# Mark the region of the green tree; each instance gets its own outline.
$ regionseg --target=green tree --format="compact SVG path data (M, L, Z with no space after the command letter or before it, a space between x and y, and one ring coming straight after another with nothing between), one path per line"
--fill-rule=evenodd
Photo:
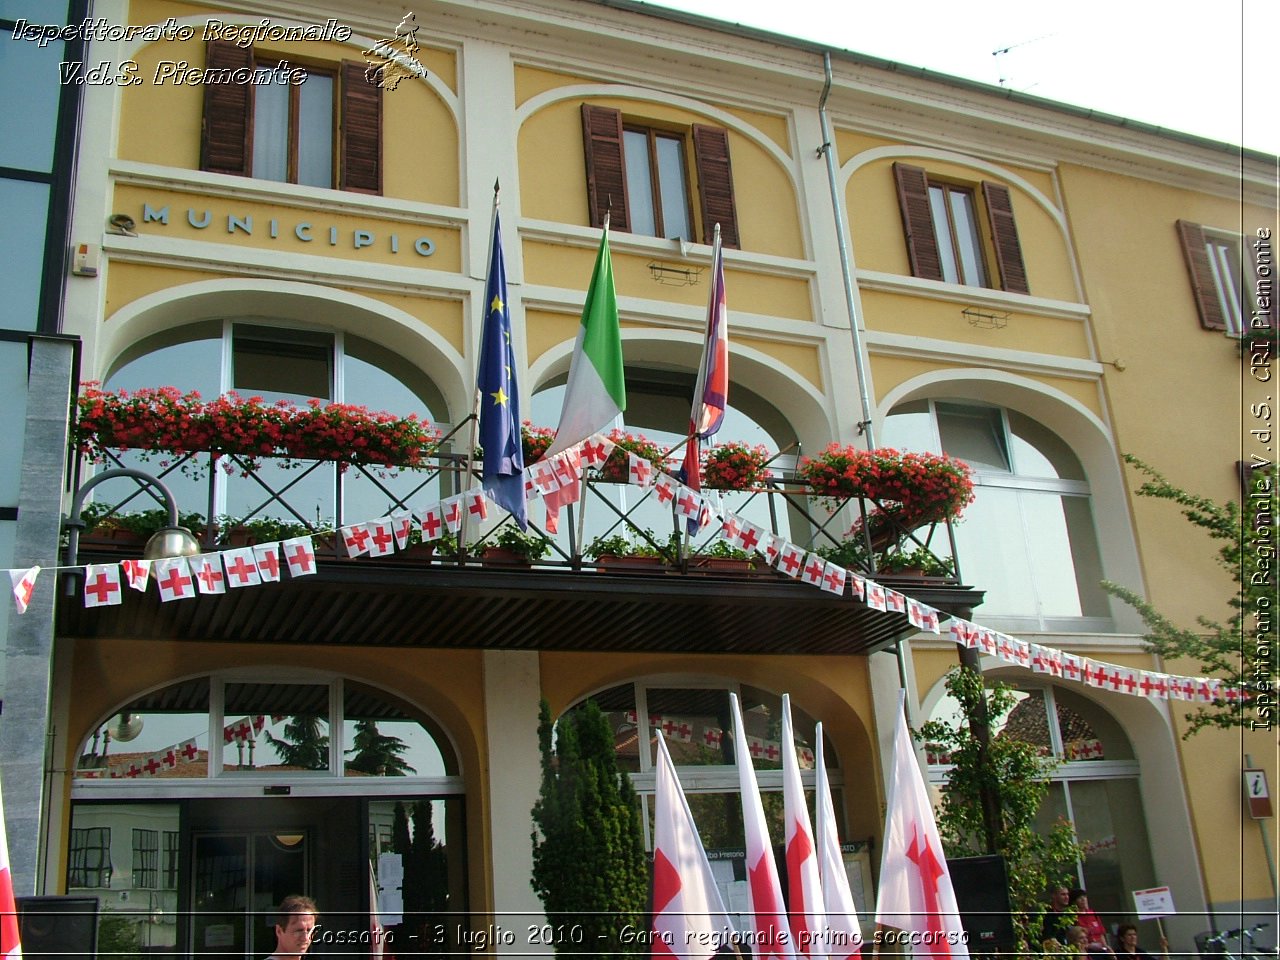
M375 721L367 719L356 720L352 749L345 752L354 756L347 763L347 769L377 776L404 776L417 771L400 756L409 748L400 738L380 733Z
M1042 924L1041 899L1052 884L1062 882L1074 887L1073 867L1083 853L1070 823L1060 819L1045 835L1036 831L1036 816L1049 790L1049 776L1057 761L1041 755L1036 745L1008 736L989 737L984 746L968 718L1003 717L1017 704L1012 689L999 683L986 689L980 673L961 666L946 676L946 690L959 702L962 719L956 725L936 720L923 725L917 737L946 751L953 766L943 790L937 826L948 858L994 854L1004 856L1008 878L1010 903L1020 952L1039 944Z
M1169 501L1181 507L1184 518L1207 533L1216 548L1215 562L1230 574L1235 588L1228 600L1230 612L1226 620L1197 616L1198 630L1177 625L1129 588L1104 580L1104 589L1128 603L1140 614L1147 628L1146 647L1166 660L1191 659L1199 661L1201 673L1248 691L1252 699L1222 700L1198 706L1187 714L1189 724L1184 739L1207 727L1231 728L1247 727L1257 722L1251 705L1266 706L1268 715L1275 709L1274 679L1275 609L1278 601L1275 527L1278 505L1278 487L1269 470L1251 470L1243 505L1234 501L1219 503L1176 487L1152 467L1130 454L1123 459L1147 478L1136 490L1140 496Z
M627 924L642 930L648 895L648 863L643 846L637 796L628 776L618 770L613 733L603 713L593 701L565 715L554 729L546 700L541 703L538 732L542 762L541 794L533 809L533 883L552 926L582 932L582 942L557 944L557 952L580 953L584 948L599 957L615 957L644 952L642 946L620 943L619 933Z
M322 717L315 715L293 715L283 728L284 738L277 738L268 731L264 731L267 739L275 749L284 765L300 767L309 770L324 770L328 768L329 737L321 732Z

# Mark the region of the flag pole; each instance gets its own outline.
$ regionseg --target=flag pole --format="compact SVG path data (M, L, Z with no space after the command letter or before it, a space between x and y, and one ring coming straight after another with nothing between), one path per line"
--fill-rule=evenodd
M712 347L709 337L705 334L691 406L689 435L686 441L686 462L692 462L695 469L700 470L700 448L699 425L704 390L706 385L708 354ZM714 226L712 252L712 280L708 303L708 320L713 307L713 300L716 288L715 267L719 259L721 247L721 226L718 221ZM686 521L683 532L681 556L682 560L687 560L691 552L693 535L693 522ZM701 497L701 483L699 479L698 492ZM699 520L701 516L701 508L699 508ZM685 476L686 484L689 478Z
M576 542L572 545L571 556L579 558L580 563L581 550L584 544L586 501L588 489L586 469L582 468L578 501L578 515L576 529ZM606 239L610 227L611 215L611 206L606 209L602 227L602 234Z
M477 353L473 406L466 459L467 466L465 475L468 485L474 476L475 450L477 442L482 396L479 386L479 369L483 358L479 355L484 351L482 347ZM497 212L499 205L500 181L495 177L489 248L492 250L497 221ZM459 535L460 552L465 553L469 535L469 510L463 510ZM483 340L484 330L483 312L486 306L482 304L481 340ZM458 489L455 494L463 491Z

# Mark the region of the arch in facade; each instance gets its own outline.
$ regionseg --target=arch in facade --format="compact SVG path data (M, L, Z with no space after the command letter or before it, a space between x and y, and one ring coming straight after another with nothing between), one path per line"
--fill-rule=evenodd
M1030 378L1007 371L984 368L937 369L902 382L885 393L875 412L878 433L883 429L885 418L899 405L913 400L934 399L969 400L1015 410L1039 422L1067 443L1080 460L1090 485L1092 508L1100 546L1103 569L1107 579L1141 589L1142 580L1119 456L1107 424L1097 415L1065 392ZM1141 631L1141 625L1137 615L1116 601L1111 604L1113 617L1128 630Z
M430 378L445 398L450 421L471 408L464 357L440 334L412 314L369 297L315 284L279 280L236 278L192 282L145 295L113 312L100 330L95 374L100 378L126 349L149 335L201 320L241 316L266 317L355 333L400 355Z

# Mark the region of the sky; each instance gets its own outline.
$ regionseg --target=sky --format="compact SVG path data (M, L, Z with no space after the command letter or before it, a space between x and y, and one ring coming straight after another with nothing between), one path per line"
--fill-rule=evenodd
M1223 0L1182 5L1131 0L1068 0L1062 5L1033 0L935 0L843 2L836 0L665 0L648 5L672 8L916 66L1269 153L1280 154L1280 104L1276 99L1276 61L1263 42L1280 26L1280 5L1273 0Z

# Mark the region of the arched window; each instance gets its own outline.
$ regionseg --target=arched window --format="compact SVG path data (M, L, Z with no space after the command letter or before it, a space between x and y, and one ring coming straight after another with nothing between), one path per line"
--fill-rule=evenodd
M396 940L409 943L444 913L467 914L467 880L463 782L455 749L432 719L394 695L361 682L297 670L261 670L196 677L135 697L84 736L76 764L67 852L67 891L101 899L100 939L140 949L195 955L217 945L226 956L263 957L276 943L261 914L290 893L307 893L325 906L327 929L367 935L370 877L388 893L386 926L397 925ZM460 919L446 938L455 951L466 931L466 919Z
M1017 702L1005 716L995 718L992 727L995 736L1016 738L1035 745L1044 756L1057 759L1048 795L1038 815L1036 824L1046 831L1061 818L1071 821L1087 855L1076 865L1078 885L1089 891L1090 905L1101 913L1131 914L1131 891L1151 887L1156 880L1140 790L1140 773L1133 746L1120 724L1098 704L1065 687L1010 680ZM935 748L926 748L931 783L946 783L950 758ZM955 725L960 719L958 703L945 694L932 709L929 718Z
M429 422L447 419L447 403L434 383L397 353L377 343L340 330L300 326L266 317L240 317L232 319L210 320L172 328L137 341L115 360L104 381L105 390L173 387L211 398L232 390L244 397L260 396L266 401L287 400L303 406L310 399L360 405L402 416L414 414ZM284 500L309 523L324 529L338 516L337 479L331 463L285 470L265 460L257 474L276 491L288 486ZM392 496L407 497L423 480L416 476L367 475L358 470L348 470L341 479L341 514L346 521L361 521L387 514ZM218 480L215 487L216 514L298 519L254 483L230 483ZM206 510L209 487L172 472L163 479L173 487L184 512ZM157 457L150 457L143 468L155 473ZM126 455L129 466L139 460L137 453Z
M920 399L894 407L884 422L883 443L900 449L943 452L967 462L973 468L976 498L954 530L963 580L986 591L976 618L1012 630L1101 630L1107 626L1108 604L1100 585L1103 576L1087 478L1080 461L1067 444L1037 421L1017 411L968 402Z
M784 836L781 755L781 696L756 687L681 677L668 677L621 684L593 694L567 713L594 701L604 713L612 729L620 768L630 772L642 802L646 846L651 849L656 740L660 730L665 738L726 904L742 902L746 879L739 776L734 755L729 692L738 694L749 748L772 839L780 843ZM813 802L816 720L793 701L791 705L794 743L812 815ZM856 902L862 910L873 902L869 848L864 838L849 838L840 823L841 837L846 843L846 867ZM823 751L837 812L843 810L842 776L834 747L824 734Z

